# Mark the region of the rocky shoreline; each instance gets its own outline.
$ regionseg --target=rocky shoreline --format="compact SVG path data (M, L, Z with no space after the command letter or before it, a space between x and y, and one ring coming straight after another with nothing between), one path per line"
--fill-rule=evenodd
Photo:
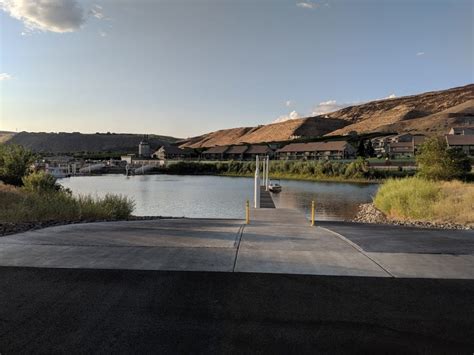
M386 215L375 207L373 203L360 204L358 213L352 222L360 223L383 224L387 224L423 228L445 229L462 230L470 230L474 228L469 226L457 224L456 223L420 221L405 221L389 219Z
M63 221L57 221L53 220L49 221L27 222L20 222L16 223L6 222L0 222L0 237L24 232L46 228L56 226L85 223L103 222L107 222L122 221L120 220L102 220L98 219L96 220L85 220ZM174 217L152 216L133 216L130 218L126 219L126 221L152 220L161 219L182 218L180 217Z

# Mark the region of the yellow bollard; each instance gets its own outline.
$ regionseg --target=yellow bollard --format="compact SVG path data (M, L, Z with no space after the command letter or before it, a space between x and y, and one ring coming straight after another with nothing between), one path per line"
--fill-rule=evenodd
M250 208L249 204L249 200L247 200L246 203L246 224L248 225L250 222L250 214L249 212Z
M311 218L311 226L314 226L315 224L315 202L313 199L312 203Z

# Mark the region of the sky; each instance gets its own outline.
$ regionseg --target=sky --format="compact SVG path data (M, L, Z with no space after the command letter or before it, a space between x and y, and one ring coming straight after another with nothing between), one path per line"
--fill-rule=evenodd
M465 85L474 82L474 2L470 0L327 0L320 1L262 0L0 0L0 130L52 132L120 132L160 134L184 138L224 128L258 125L333 111L348 105L389 97L396 97Z

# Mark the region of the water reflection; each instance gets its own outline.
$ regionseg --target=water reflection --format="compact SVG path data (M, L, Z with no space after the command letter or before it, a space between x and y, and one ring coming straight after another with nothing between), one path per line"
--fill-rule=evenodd
M245 199L252 200L253 188L253 178L242 178L207 176L184 176L162 175L133 176L127 177L120 175L104 175L67 178L60 181L62 185L71 189L74 194L90 194L102 196L108 193L120 194L133 198L137 204L134 214L141 216L146 215L179 216L210 218L243 218ZM317 202L317 219L349 219L353 217L359 204L370 201L377 189L377 185L294 181L282 180L283 191L273 197L277 207L296 208L309 214L309 207L313 199Z

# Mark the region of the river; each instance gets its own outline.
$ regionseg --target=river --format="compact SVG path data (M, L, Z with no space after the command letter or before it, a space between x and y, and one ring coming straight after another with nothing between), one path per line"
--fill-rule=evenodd
M162 175L147 175L126 177L122 175L101 175L99 176L80 176L62 179L60 183L71 190L75 195L84 194L91 194L95 196L103 196L108 193L119 194L132 198L135 202L134 216L163 216L205 218L243 218L245 201L253 199L253 179L242 177ZM308 215L312 199L316 201L316 218L322 220L347 220L355 216L359 204L371 201L379 185L373 184L363 184L332 182L317 182L286 180L281 180L283 191L279 194L272 195L276 206L282 208L295 208L303 211Z

